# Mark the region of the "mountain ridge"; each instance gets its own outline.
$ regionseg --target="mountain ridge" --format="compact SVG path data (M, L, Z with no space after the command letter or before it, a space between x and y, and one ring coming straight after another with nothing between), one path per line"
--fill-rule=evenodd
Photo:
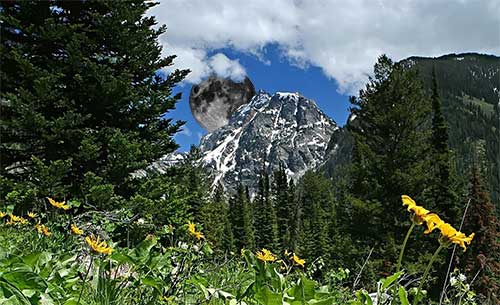
M278 168L280 162L289 177L295 180L301 177L306 170L316 168L322 161L332 133L340 128L335 122L320 110L316 103L297 92L277 92L272 95L264 91L260 90L249 103L239 107L229 120L228 124L202 138L200 148L205 163L214 176L213 186L221 183L232 189L239 183L243 183L251 189L255 188L259 173L263 170L268 173Z

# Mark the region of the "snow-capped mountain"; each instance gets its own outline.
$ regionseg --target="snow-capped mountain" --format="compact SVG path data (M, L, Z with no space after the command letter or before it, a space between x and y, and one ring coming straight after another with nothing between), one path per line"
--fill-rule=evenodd
M294 179L300 178L307 170L316 168L322 162L332 134L335 130L339 129L336 123L325 115L317 106L315 102L297 93L290 93L278 92L271 96L267 92L259 91L248 104L242 105L232 114L228 124L207 135L201 140L200 149L203 155L203 161L211 171L213 175L213 186L222 183L226 188L233 189L240 182L252 189L257 185L259 172L263 169L269 173L278 168L281 161L288 176Z

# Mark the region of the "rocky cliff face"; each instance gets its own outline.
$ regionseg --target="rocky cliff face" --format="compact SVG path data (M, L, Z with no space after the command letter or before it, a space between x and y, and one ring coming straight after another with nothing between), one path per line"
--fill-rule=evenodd
M232 189L237 186L240 182L252 189L257 186L259 172L263 169L269 173L278 168L281 162L290 178L296 179L301 177L305 171L315 168L322 163L329 142L332 135L338 128L337 124L323 113L312 100L308 99L297 93L288 93L278 92L273 95L260 91L251 99L250 103L240 106L230 118L228 124L205 136L201 141L200 148L203 155L203 161L213 174L213 185L221 183L227 188Z

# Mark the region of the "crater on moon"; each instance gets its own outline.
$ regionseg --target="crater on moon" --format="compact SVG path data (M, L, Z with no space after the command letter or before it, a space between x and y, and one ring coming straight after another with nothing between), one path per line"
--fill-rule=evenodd
M227 124L230 117L233 112L242 105L248 103L255 94L255 89L253 84L247 76L242 82L235 82L228 78L222 78L213 76L205 80L199 84L193 86L190 93L189 102L192 114L200 125L210 133Z

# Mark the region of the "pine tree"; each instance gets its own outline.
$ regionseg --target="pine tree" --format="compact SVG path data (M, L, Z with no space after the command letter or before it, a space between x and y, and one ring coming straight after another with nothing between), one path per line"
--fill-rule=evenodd
M483 300L484 304L491 304L485 301L488 300L493 304L497 304L500 300L500 296L498 292L500 288L500 223L495 213L494 206L491 201L488 193L484 187L479 169L474 167L471 174L469 197L470 201L468 210L462 231L467 232L474 232L475 236L471 244L463 255L461 262L462 265L471 277L480 271L478 279L474 283L475 291L481 293L486 300Z
M185 159L182 162L181 166L182 170L179 174L179 182L190 191L190 195L188 204L189 206L188 212L192 215L192 220L199 223L202 222L201 210L203 206L210 205L210 199L208 194L210 193L209 178L208 174L202 163L198 161L201 159L201 153L198 147L192 146L188 154L187 152ZM221 196L223 194L217 194ZM222 197L217 198L221 199ZM217 187L221 188L221 186ZM220 192L222 192L220 188Z
M300 210L298 206L298 202L296 194L296 187L294 181L290 179L289 183L288 198L290 209L289 229L290 233L289 250L296 253L298 249L300 232L299 233L300 223Z
M333 197L331 191L331 185L328 179L311 171L307 171L301 179L299 187L299 198L298 198L300 213L300 224L299 237L300 243L298 248L301 255L311 260L328 254L330 245L329 232L332 221L331 213L333 205Z
M252 250L255 249L255 239L253 225L253 219L248 190L244 186L240 184L237 189L237 193L232 196L229 201L229 218L231 225L234 244L236 250L240 250L244 248Z
M81 188L91 177L96 177L91 181L101 181L94 188L105 186L108 191L127 198L132 195L130 174L176 148L172 137L182 124L163 117L180 98L180 94L172 95L172 88L187 75L188 71L176 71L163 78L156 72L173 64L174 55L162 58L158 37L165 32L166 27L156 27L155 17L145 15L154 3L141 0L119 1L36 1L2 2L1 53L2 70L1 77L2 87L0 109L2 116L2 135L0 176L18 184L25 183L40 197L53 196L61 199L68 196L83 198L87 190ZM60 175L58 182L63 188L44 190L34 179L38 160L47 165L56 162L68 162L67 170ZM31 199L22 204L31 205Z
M286 174L283 165L281 162L278 168L274 173L273 178L273 198L275 202L274 205L276 208L277 221L278 229L279 249L290 249L291 243L292 225L294 212L293 209L294 199L290 193L291 192Z
M432 161L434 168L432 180L430 187L430 198L431 202L427 201L429 208L433 208L441 215L451 223L456 223L459 219L459 208L456 204L459 202L457 194L453 189L456 183L453 174L451 166L451 154L448 141L448 129L446 121L442 111L442 107L441 100L439 96L435 68L432 71L432 93L431 97L433 114L432 121L431 145L432 149Z
M224 196L222 185L218 185L211 200L207 201L201 209L200 218L200 222L203 226L204 233L207 239L216 250L223 251L229 251L233 250L233 234L228 215L228 205Z
M271 250L277 250L278 243L277 228L277 221L275 209L270 195L270 186L269 175L262 169L259 179L257 193L252 203L253 207L255 239L257 248L265 248Z
M351 111L356 117L356 124L347 125L354 138L353 162L351 168L351 181L348 199L351 205L344 208L351 217L353 239L361 242L370 247L380 242L383 249L395 239L402 240L408 215L401 205L401 194L411 195L420 203L420 194L429 186L428 177L431 167L429 160L429 133L430 103L414 70L400 63L394 64L387 56L381 55L374 67L374 76L360 93L358 98L351 97L352 106ZM383 254L382 248L378 253L385 256L395 256L394 253Z

